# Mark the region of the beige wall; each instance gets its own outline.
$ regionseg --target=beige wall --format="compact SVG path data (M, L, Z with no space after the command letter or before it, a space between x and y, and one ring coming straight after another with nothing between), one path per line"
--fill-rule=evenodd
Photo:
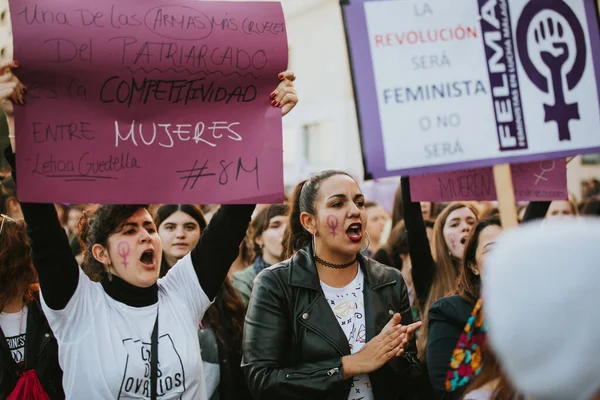
M293 184L315 171L330 168L343 169L362 178L362 163L358 130L344 31L339 0L284 0L283 4L286 20L290 50L290 63L289 68L295 71L298 77L296 82L300 101L294 112L284 119L284 151L286 184ZM308 158L303 150L306 138L308 135ZM304 127L309 127L307 134Z
M8 0L0 0L0 59L7 59L12 57L12 34L10 21L10 17L8 7Z

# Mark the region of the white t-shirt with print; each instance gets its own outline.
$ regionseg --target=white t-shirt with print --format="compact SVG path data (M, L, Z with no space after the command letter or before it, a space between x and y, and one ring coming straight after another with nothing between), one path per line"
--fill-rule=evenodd
M59 344L59 362L64 372L63 385L67 399L105 400L110 399L150 399L150 361L151 335L159 308L157 399L207 400L197 332L202 316L211 303L201 287L191 261L191 256L187 255L171 268L165 277L158 280L158 304L145 307L132 307L116 301L106 294L101 284L93 282L80 269L78 287L64 310L52 310L42 301L43 309Z
M363 288L364 282L364 274L359 267L357 275L351 283L342 288L332 288L321 281L321 286L325 296L339 324L347 337L351 353L354 354L361 350L366 343L366 329ZM370 380L368 374L358 375L353 377L353 384L349 395L348 400L373 400L373 395Z
M21 311L14 313L0 313L0 327L6 339L10 351L14 361L19 365L24 364L27 317L28 311L27 306L24 306Z

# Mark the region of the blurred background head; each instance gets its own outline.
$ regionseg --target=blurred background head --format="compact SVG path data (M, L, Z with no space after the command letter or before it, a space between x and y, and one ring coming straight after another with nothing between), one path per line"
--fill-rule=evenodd
M550 221L542 225L530 224L508 231L497 241L494 251L488 256L483 282L483 294L489 341L508 377L520 393L541 400L589 400L600 394L600 353L600 314L597 309L600 299L600 269L597 264L600 259L599 233L600 220L595 218L573 218L564 220Z

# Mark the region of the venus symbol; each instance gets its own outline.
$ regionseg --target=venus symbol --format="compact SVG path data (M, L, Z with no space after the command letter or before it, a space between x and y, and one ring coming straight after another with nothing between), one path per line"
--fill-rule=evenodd
M128 265L127 257L129 256L130 252L130 248L128 243L126 242L120 242L118 246L118 254L122 257L125 269Z
M327 218L327 225L331 230L332 237L334 237L334 239L337 235L336 231L338 227L338 220L333 215L329 215Z

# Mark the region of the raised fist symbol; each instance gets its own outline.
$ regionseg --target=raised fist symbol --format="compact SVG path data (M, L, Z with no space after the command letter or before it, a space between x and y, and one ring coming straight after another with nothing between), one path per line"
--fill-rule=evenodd
M552 70L556 69L561 70L569 55L569 47L564 38L564 28L561 23L561 22L553 18L548 18L539 22L539 25L534 28L534 37L540 51L543 62Z
M554 104L549 101L544 103L545 122L556 122L558 130L558 141L571 141L569 122L580 118L577 102L568 103L564 93L570 93L580 82L586 69L587 50L584 30L577 16L566 1L560 0L528 0L520 15L516 29L517 45L521 63L530 80L540 91L549 95L554 98ZM542 62L535 63L536 59Z
M547 104L544 105L545 115L545 122L556 121L558 128L560 141L567 140L571 140L568 121L572 119L579 119L578 104L566 104L564 92L564 77L562 71L565 64L569 56L569 46L565 38L565 31L563 25L555 18L550 17L542 20L534 28L533 32L535 41L538 46L536 50L540 52L541 59L550 70L553 93L555 101L555 105Z

